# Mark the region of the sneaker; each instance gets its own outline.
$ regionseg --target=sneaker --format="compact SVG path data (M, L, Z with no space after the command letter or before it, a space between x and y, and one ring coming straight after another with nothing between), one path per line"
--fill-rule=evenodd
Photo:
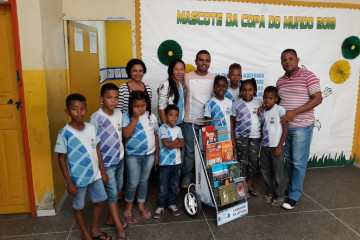
M164 213L164 208L162 208L158 207L155 211L153 215L153 218L157 219L161 217L160 216Z
M179 216L180 215L180 211L178 209L176 205L171 205L170 204L169 209L173 215L174 216Z
M282 205L283 208L290 210L294 208L297 203L298 202L292 199L288 198Z
M284 192L285 197L288 197L289 193L290 192L286 189Z
M190 177L186 176L184 176L182 183L182 188L188 188L191 182L191 181Z

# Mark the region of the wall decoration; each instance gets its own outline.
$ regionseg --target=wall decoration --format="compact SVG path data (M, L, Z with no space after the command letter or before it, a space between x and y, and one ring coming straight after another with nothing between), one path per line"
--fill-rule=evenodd
M331 80L335 83L340 84L344 83L349 77L350 73L350 65L348 61L344 60L339 60L333 64L330 70L330 76Z
M160 62L165 65L168 66L173 59L181 59L182 57L182 51L181 47L176 41L172 40L167 40L163 42L162 42L158 48L157 54Z
M355 59L360 53L360 39L356 36L353 36L346 38L342 44L342 48L341 46L343 57L347 59Z

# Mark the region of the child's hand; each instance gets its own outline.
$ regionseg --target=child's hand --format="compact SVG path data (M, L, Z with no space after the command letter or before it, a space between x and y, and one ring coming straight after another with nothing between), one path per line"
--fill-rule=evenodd
M154 165L158 165L159 163L159 155L157 154L155 154L155 158Z
M264 110L265 108L266 107L262 106L258 108L257 115L260 116Z
M133 111L133 118L138 119L140 115L140 110L138 108L134 108Z
M77 189L74 183L71 182L70 184L67 184L67 190L68 194L73 195L73 196L77 195Z
M106 184L108 183L108 176L106 172L102 172L101 174L103 183Z
M276 147L273 153L273 154L275 157L279 157L281 154L282 148L283 147L279 146L277 147Z

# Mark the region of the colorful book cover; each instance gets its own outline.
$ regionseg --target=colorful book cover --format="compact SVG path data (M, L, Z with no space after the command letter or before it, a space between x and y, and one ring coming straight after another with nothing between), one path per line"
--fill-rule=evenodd
M219 181L219 184L220 186L227 185L233 182L233 177L226 177L228 178L224 178Z
M228 131L226 126L217 126L216 129L216 137L218 142L220 142L230 140L229 137Z
M242 177L234 179L234 184L237 200L241 200L246 198L246 192L247 194L245 179L244 177Z
M224 141L226 142L221 142L222 154L222 160L223 162L232 161L234 157L233 154L233 150L232 141Z
M239 162L235 162L235 161L233 162L228 162L227 166L229 174L229 177L233 177L235 179L241 177L241 164Z
M223 206L229 204L233 202L237 201L237 199L235 191L234 183L230 183L226 185L224 185L219 187L219 193L222 207Z
M206 151L206 166L209 167L211 166L222 162L222 153L221 148L215 147L211 147L213 148L207 148Z
M205 126L207 127L202 127L202 133L203 149L209 144L216 143L216 139L215 126Z

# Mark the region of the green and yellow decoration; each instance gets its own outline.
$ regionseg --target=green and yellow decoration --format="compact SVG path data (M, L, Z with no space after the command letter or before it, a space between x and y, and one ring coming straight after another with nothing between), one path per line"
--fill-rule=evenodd
M345 59L355 59L360 53L360 39L356 36L351 36L347 38L346 38L342 44L342 54Z
M185 64L185 73L188 73L196 70L196 67L191 64Z
M182 57L182 49L181 47L176 41L172 40L164 40L160 45L157 52L159 61L163 64L167 66L169 66L170 62L174 59L181 59Z
M331 80L335 83L340 84L344 83L349 77L351 68L349 62L345 60L338 60L340 61L336 61L332 66L330 70L330 76Z

